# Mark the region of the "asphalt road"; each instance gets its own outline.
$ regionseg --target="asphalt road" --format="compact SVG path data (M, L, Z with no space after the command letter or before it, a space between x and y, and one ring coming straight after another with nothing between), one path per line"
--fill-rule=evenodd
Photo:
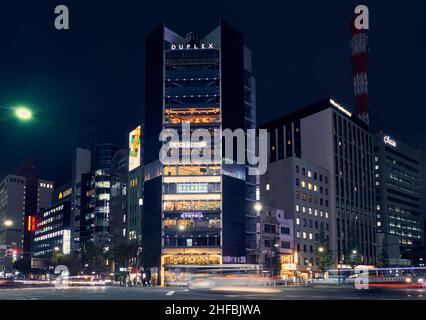
M193 291L183 288L159 288L107 287L79 288L75 287L65 288L50 288L28 288L0 289L0 300L426 300L426 288L421 289L389 288L378 288L366 290L357 290L353 288L333 288L289 287L279 289L278 292L270 293L238 292L229 291L223 292L199 291Z

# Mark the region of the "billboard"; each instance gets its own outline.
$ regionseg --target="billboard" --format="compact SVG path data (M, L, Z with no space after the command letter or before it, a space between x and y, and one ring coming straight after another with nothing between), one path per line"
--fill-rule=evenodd
M139 126L129 134L129 171L131 171L139 167L141 163L141 126Z

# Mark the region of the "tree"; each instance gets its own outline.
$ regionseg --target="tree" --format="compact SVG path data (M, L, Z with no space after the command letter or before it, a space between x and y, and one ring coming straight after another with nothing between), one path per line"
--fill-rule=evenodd
M349 245L350 243L349 252L349 260L350 264L354 267L354 266L359 265L363 263L363 258L361 253L362 251L359 245L359 239L358 226L354 223L353 222L350 232Z
M130 243L124 241L112 247L112 250L110 251L109 258L113 260L118 266L126 268L129 267L129 263L131 259L136 257L138 249L138 245L134 242Z
M92 244L88 244L83 248L82 253L82 258L83 264L87 264L87 269L85 269L89 272L105 272L107 268L106 269L106 264L104 251L103 247L98 245Z
M384 235L382 245L381 243L380 249L378 253L377 262L379 267L386 267L389 263L389 258L387 249L388 247L388 242L387 235Z
M55 267L61 265L63 265L67 267L70 274L73 275L78 274L81 270L81 264L80 260L78 256L73 254L65 255L61 252L57 251L59 252L54 251L51 258L51 264Z
M30 273L31 269L31 259L29 258L21 258L13 263L13 269L14 269L19 272L23 275L27 275Z
M315 255L317 263L319 269L323 274L333 263L333 254L330 248L329 241L326 239L324 231L324 227L322 224L320 228L319 241L315 249Z

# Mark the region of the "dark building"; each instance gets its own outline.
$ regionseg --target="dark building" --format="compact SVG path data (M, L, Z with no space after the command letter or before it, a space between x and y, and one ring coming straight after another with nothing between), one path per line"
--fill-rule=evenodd
M383 245L387 248L392 245L399 246L400 256L396 257L389 252L385 252L385 256L389 259L407 259L413 262L413 253L424 246L424 231L422 201L422 179L421 152L384 133L380 133L374 136L374 150L375 180L377 215L377 231L383 236Z
M269 138L269 164L291 157L296 157L307 161L328 171L330 176L328 184L330 202L325 205L329 210L330 218L330 244L336 259L336 263L349 263L358 257L352 255L354 251L359 256L363 264L376 264L376 228L373 167L373 144L372 137L369 133L367 124L333 99L327 98L262 126L261 128L268 130ZM285 182L276 188L286 189Z
M221 20L221 25L202 38L192 31L185 38L162 25L151 32L146 41L146 84L144 154L144 213L142 230L144 263L146 267L165 267L170 270L176 264L205 264L254 262L256 251L256 216L254 211L255 191L255 178L246 174L247 166L237 164L223 165L221 161L204 164L193 162L162 165L159 161L159 152L162 145L158 138L162 129L176 129L182 134L182 123L190 124L192 130L200 128L207 129L213 134L215 129L256 128L255 84L251 72L251 52L244 45L243 35ZM188 154L194 148L191 144L179 147L181 154Z
M95 185L95 180L93 174L90 172L81 175L79 185L80 192L79 201L79 210L80 214L79 225L79 248L83 248L88 244L93 244L94 240L95 220L95 206L96 202Z
M109 225L110 203L110 199L111 175L110 177L111 163L112 159L118 150L118 146L111 144L103 143L96 146L95 152L94 167L95 189L96 199L94 211L95 216L94 219L94 243L97 245L101 245L107 248L110 241Z
M111 178L110 201L110 226L109 226L111 238L111 245L113 246L121 243L127 240L127 229L128 207L128 149L121 149L113 156L111 163Z

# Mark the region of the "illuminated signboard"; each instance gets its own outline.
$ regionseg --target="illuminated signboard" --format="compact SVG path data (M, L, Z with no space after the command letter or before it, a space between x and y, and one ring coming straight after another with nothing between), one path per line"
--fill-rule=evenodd
M139 167L141 163L141 126L139 126L129 134L129 171L131 171Z
M177 184L177 193L207 193L208 191L208 184L206 183L186 183L184 184Z
M72 191L72 188L70 188L64 191L59 193L58 198L60 200L67 197L71 195Z
M350 117L352 117L352 113L346 109L338 103L332 99L330 99L330 103L339 110L344 113Z
M384 137L384 143L392 146L396 148L397 146L397 142L391 138L391 137L387 135L387 136Z
M71 237L70 230L64 230L63 233L63 246L62 250L63 254L70 254L71 250Z
M36 220L35 216L28 216L27 227L27 231L34 232L36 229Z
M203 218L203 214L200 212L185 212L181 214L181 218L186 219Z
M183 50L196 49L194 50L203 49L213 49L213 43L203 43L199 44L192 44L194 45L188 44L171 44L171 50Z

